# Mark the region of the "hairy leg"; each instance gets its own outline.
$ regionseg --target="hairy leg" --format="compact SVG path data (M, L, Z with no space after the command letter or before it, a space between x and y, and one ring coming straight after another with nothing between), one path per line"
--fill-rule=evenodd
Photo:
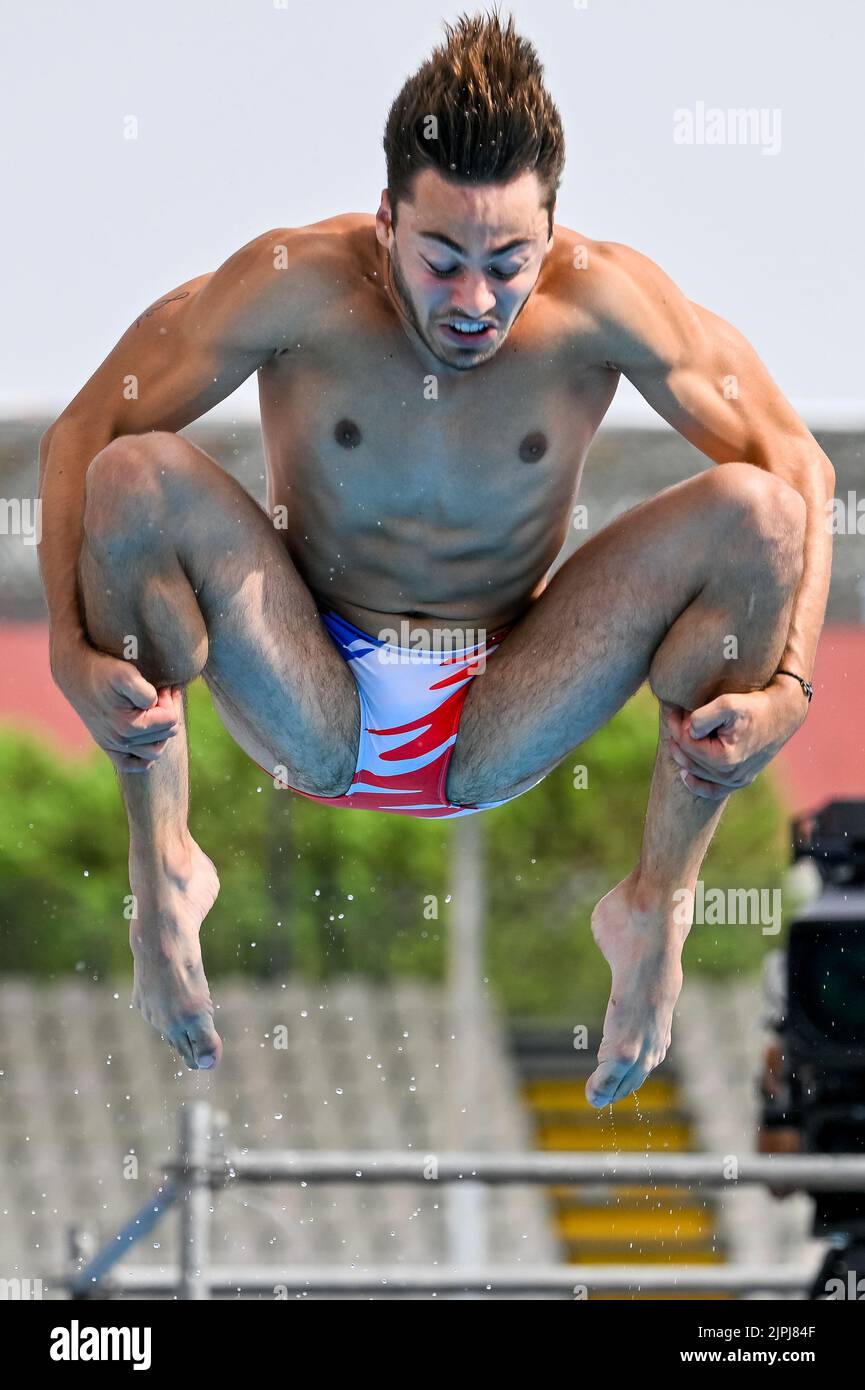
M201 673L225 723L246 752L263 766L284 769L287 781L303 790L338 796L351 782L360 724L354 681L321 624L314 603L271 522L240 485L188 441L168 432L115 439L89 466L79 578L89 639L99 648L132 661L179 715L179 733L145 772L119 773L130 829L130 879L138 910L130 932L136 964L136 1002L191 1066L215 1064L220 1050L198 944L198 927L219 891L216 870L188 833L188 759L180 690Z
M790 486L750 465L731 463L709 470L664 491L622 515L587 542L557 572L544 592L515 626L468 693L448 777L447 795L461 804L505 799L527 788L608 721L647 678L663 705L692 708L726 691L762 688L773 672L787 636L784 624L800 574L804 502ZM726 661L724 639L731 632L738 638L738 659Z
M638 868L600 902L592 918L593 934L611 967L613 979L598 1067L586 1086L589 1099L597 1106L630 1094L663 1058L670 1041L672 1010L681 988L681 950L687 930L675 921L676 889L693 892L701 864L725 804L694 795L682 782L666 738L671 710L691 710L726 692L762 689L771 678L785 646L793 600L801 576L805 512L802 498L785 484L747 464L729 464L677 485L620 517L567 562L470 689L448 783L448 796L457 801L491 801L524 789L606 721L648 677L660 704L661 733ZM738 639L737 660L725 659L729 637Z

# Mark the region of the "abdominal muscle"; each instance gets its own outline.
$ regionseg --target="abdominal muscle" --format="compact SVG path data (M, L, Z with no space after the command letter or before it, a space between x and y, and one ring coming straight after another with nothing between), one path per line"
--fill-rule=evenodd
M404 640L406 633L415 634L422 631L432 636L443 627L458 633L463 630L472 637L466 641L466 645L473 645L474 641L513 624L539 595L546 585L546 576L534 592L515 610L511 610L508 616L495 614L491 616L478 612L429 614L425 612L409 610L398 612L370 609L332 594L327 595L311 590L319 610L331 609L370 635L396 631L399 635L396 645L412 645Z
M296 468L285 454L268 457L279 469L269 472L268 511L283 520L282 536L293 563L320 609L330 609L371 635L409 623L416 631L461 626L490 633L515 622L540 595L567 534L575 477L526 502L499 497L479 506L479 488L460 488L460 495L444 504L431 488L425 500L432 517L423 517L424 498L395 498L371 483L364 489L333 485L324 459L310 465L308 452Z
M384 586L380 597L376 595L376 585L360 573L356 574L356 593L362 593L368 602L361 604L341 587L338 591L326 584L317 584L304 574L302 563L297 566L319 609L330 609L371 635L400 628L404 622L413 630L422 630L431 634L441 627L469 629L473 632L491 632L514 623L547 586L548 572L544 573L530 588L502 602L503 595L482 593L488 586L486 580L472 582L471 574L466 574L460 600L436 603L425 601L418 594L406 592L405 585L393 582ZM398 588L406 597L401 604L395 593Z

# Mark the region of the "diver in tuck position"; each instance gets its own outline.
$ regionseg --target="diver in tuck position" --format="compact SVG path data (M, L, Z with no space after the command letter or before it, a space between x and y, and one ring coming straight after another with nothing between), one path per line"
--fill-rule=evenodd
M654 263L625 245L595 241L553 223L564 154L562 127L533 47L496 16L461 19L395 99L386 124L387 187L376 212L262 233L215 270L174 289L140 315L41 441L43 528L40 557L49 608L53 676L118 771L129 821L135 1004L193 1068L214 1066L222 1053L199 947L199 927L219 891L215 866L190 836L183 686L202 675L225 726L251 758L300 793L332 805L442 818L497 806L534 786L649 681L660 707L660 738L638 865L595 907L591 930L613 973L602 1044L586 1095L598 1107L632 1093L665 1056L682 975L681 889L691 892L727 795L755 778L804 720L829 581L832 544L823 518L835 477L830 463L740 333L686 297ZM584 458L624 373L662 417L718 464L617 517L549 576L568 529ZM269 515L211 458L178 433L258 371Z

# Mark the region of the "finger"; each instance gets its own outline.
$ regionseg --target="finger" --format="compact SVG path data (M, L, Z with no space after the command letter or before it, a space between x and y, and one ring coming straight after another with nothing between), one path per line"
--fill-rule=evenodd
M739 736L734 726L720 725L699 736L689 717L683 720L680 733L676 736L678 741L683 747L704 752L710 749L718 753L733 746Z
M743 760L744 748L741 737L736 733L726 733L722 739L714 734L708 735L706 739L699 741L692 739L685 728L679 735L671 734L670 738L675 746L698 766L704 767L708 770L734 773Z
M170 730L179 728L179 720L171 710L162 709L155 707L146 711L129 711L117 710L110 716L110 720L118 735L123 738L166 733Z
M141 744L129 745L120 739L107 739L104 748L111 758L116 755L120 758L126 758L133 763L142 763L146 766L152 765L170 743L171 737L153 739L149 744Z
M124 750L137 751L138 746L155 743L176 736L178 732L176 727L155 725L144 729L131 730L123 728L115 728L112 732L113 738L118 747Z
M125 662L118 669L112 680L113 687L118 694L140 709L147 709L156 703L158 698L158 691L151 683L146 680L131 662Z
M680 769L680 776L685 786L694 794L710 800L719 801L728 796L734 788L722 787L715 783L709 782L697 777L684 769Z
M728 696L722 696L691 712L686 724L694 738L702 738L712 732L729 726L735 721L736 711Z
M180 694L181 688L176 686L163 686L159 688L157 695L156 707L167 710L174 714L176 708L176 704Z
M680 768L690 772L697 778L733 789L737 781L738 767L730 768L722 768L709 763L701 763L683 752L681 748L671 738L670 743L670 752L673 759Z
M159 724L143 729L132 729L121 727L110 728L108 735L117 746L120 751L127 751L137 752L140 746L156 743L177 735L179 731L177 727Z
M156 717L160 715L176 725L182 713L182 687L166 686L158 689L157 698L155 704L147 710L145 714L134 716L138 718Z
M130 745L122 740L109 742L107 747L116 753L149 763L159 757L170 740L167 736L165 739L152 741L151 743Z
M106 750L111 762L118 772L124 773L136 773L147 772L154 764L140 759L131 755L127 755L113 751Z
M116 738L112 740L115 751L126 753L134 757L149 757L156 750L157 756L177 735L175 731L169 731L163 735L155 737L151 734L146 735L146 739L125 740L121 738Z

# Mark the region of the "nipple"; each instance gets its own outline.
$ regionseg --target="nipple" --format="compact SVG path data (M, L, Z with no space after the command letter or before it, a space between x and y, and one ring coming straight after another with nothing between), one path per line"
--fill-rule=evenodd
M362 436L359 428L351 419L343 418L335 425L334 436L338 444L345 448L350 449L356 448L361 442Z
M547 450L548 444L545 434L541 431L536 431L529 434L524 438L519 447L519 458L526 463L533 463L541 459Z

